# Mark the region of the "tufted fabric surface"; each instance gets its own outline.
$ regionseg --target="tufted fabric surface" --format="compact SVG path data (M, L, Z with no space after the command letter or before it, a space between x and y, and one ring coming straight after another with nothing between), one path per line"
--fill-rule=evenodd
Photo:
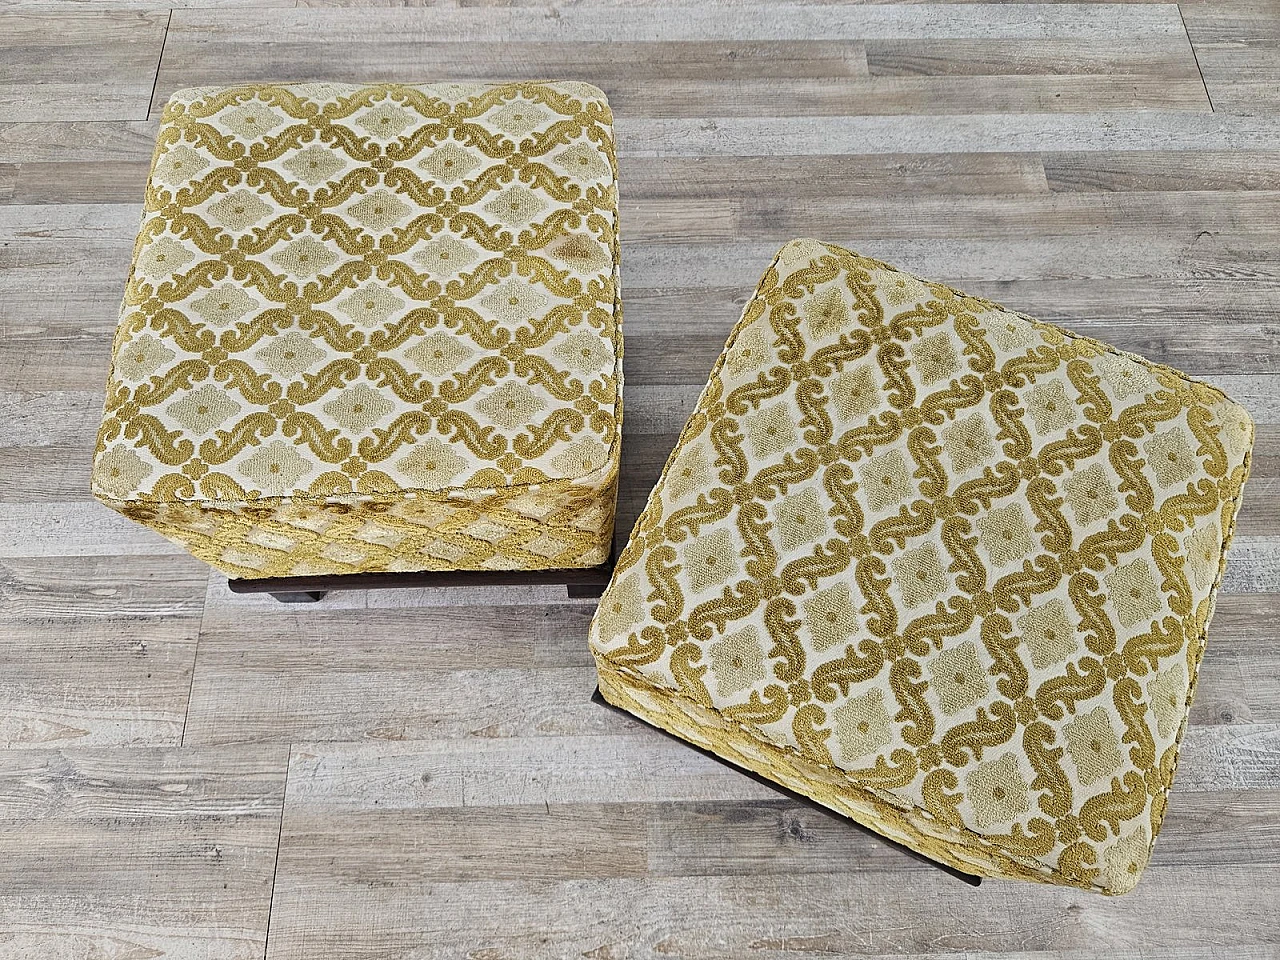
M835 247L803 239L784 246L749 302L632 535L592 624L590 639L606 699L943 861L981 875L1019 877L1120 894L1137 883L1163 818L1213 604L1249 463L1253 426L1245 411L1219 391L1171 370Z
M178 541L228 574L244 577L392 570L573 567L602 563L609 552L620 446L621 358L615 165L609 107L599 89L579 83L520 83L495 86L302 84L182 90L164 111L116 339L93 475L93 491L104 503Z

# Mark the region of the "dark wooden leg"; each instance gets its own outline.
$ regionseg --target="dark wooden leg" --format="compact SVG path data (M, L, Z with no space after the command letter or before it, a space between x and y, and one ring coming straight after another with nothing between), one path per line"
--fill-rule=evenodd
M326 594L326 591L298 591L296 592L272 592L271 596L279 602L284 603L312 603L320 601Z
M235 594L268 593L283 603L314 603L333 590L400 588L480 587L516 585L522 586L566 585L568 598L579 600L597 599L602 596L613 570L612 555L606 563L587 569L432 571L354 574L325 574L298 576L228 579L229 590Z

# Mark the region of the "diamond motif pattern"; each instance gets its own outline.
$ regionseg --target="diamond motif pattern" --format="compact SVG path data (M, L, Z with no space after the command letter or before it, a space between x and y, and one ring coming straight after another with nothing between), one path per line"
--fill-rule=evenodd
M363 86L308 84L187 90L176 94L164 112L134 263L122 309L95 466L95 492L110 505L184 542L207 561L239 576L446 567L582 566L601 562L608 550L619 445L620 389L615 182L610 112L601 92L586 84ZM468 533L485 515L531 493L561 505L535 520L518 512L495 526L503 536L478 538ZM333 511L323 529L284 536L280 511L287 500ZM412 512L386 508L408 498L437 500L443 511L425 527ZM598 500L608 505L591 530L572 525L573 514ZM235 407L205 402L213 389Z
M633 532L590 630L604 695L613 702L960 869L1123 893L1137 883L1163 816L1217 585L1247 470L1253 428L1246 412L1215 389L1170 370L816 240L784 246L750 301Z

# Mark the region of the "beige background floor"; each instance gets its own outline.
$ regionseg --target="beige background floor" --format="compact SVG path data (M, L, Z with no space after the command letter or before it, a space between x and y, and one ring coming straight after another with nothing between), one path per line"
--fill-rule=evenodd
M518 6L192 1L169 11L104 2L0 2L0 746L0 958L328 960L332 958L827 958L845 955L1270 958L1280 951L1280 137L1280 0L1063 5L587 2ZM1125 899L994 881L975 891L828 817L792 803L588 701L594 682L584 639L591 608L554 590L341 593L310 609L230 596L222 578L89 501L87 467L107 357L159 108L176 87L257 79L501 79L584 78L605 88L617 111L623 206L628 418L620 533L624 537L732 323L774 248L796 234L836 241L1217 381L1249 406L1260 426L1254 473L1211 640L1170 813L1147 878Z

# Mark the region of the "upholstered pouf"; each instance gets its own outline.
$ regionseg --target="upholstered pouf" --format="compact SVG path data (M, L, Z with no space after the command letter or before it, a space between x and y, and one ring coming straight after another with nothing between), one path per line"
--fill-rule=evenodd
M1120 894L1135 886L1163 819L1210 616L1249 461L1252 421L1221 392L1168 369L835 247L804 239L785 245L749 302L624 551L591 628L604 698L681 737L803 794L939 861L971 873L1037 880Z
M620 441L621 388L615 169L610 112L601 91L577 82L500 85L359 86L312 84L186 90L174 96L164 112L117 335L93 474L93 491L105 504L185 545L197 556L237 578L385 571L567 568L600 565L610 553Z

